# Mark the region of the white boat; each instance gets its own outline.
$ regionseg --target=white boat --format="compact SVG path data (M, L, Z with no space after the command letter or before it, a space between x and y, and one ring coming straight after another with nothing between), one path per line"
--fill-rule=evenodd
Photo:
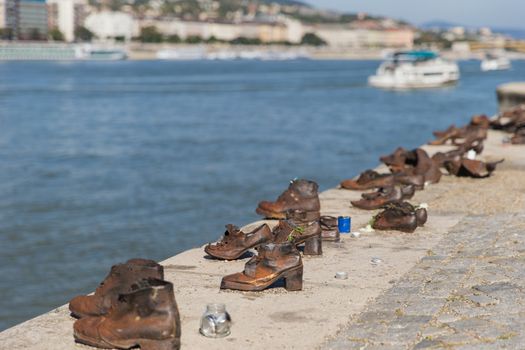
M75 58L81 60L108 60L112 61L117 60L125 60L127 57L127 52L123 49L116 47L96 46L89 44L82 44L75 47Z
M168 48L169 49L164 49L157 51L156 55L157 59L164 60L201 60L206 59L207 52L205 48L201 46L195 47L184 47L172 49Z
M368 79L369 84L374 87L390 89L409 89L434 88L448 85L456 83L460 77L459 68L456 63L444 60L435 53L431 51L407 51L405 52L396 52L385 62L381 64L376 73Z
M511 67L511 63L509 59L507 57L494 55L492 54L487 54L485 58L485 59L482 60L481 65L481 70L484 71L488 71L509 70Z

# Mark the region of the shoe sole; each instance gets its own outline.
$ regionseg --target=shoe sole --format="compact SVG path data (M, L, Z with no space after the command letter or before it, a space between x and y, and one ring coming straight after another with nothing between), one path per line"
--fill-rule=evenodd
M286 219L286 214L284 213L274 212L265 210L258 207L256 210L256 213L268 219Z
M235 260L239 258L251 249L253 249L265 243L258 243L248 247L237 255L231 256L230 257L222 256L214 254L207 250L207 248L204 249L206 253L212 257L217 259L230 261L231 260Z
M282 278L286 279L285 280L285 289L289 291L297 291L302 290L302 283L303 267L302 265L299 267L294 267L283 271L275 276L257 285L227 281L222 280L221 283L220 289L228 289L244 291L261 291L266 289L275 283Z

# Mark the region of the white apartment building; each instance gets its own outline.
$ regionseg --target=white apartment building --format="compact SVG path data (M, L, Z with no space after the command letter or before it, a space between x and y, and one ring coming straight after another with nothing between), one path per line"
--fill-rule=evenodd
M133 37L139 34L134 20L131 15L122 12L108 11L102 11L97 13L93 13L88 16L85 21L85 27L95 34L98 39L103 41L106 40L112 40L118 37L122 37L125 41L129 41Z
M246 22L234 23L212 22L186 21L166 18L168 19L148 19L142 20L137 24L141 28L151 26L156 27L159 32L165 35L178 35L182 40L192 36L198 36L205 40L213 37L220 40L229 41L242 37L253 39L258 39L262 42L278 42L289 41L295 43L300 42L304 34L302 26L300 22L291 20L287 22Z
M389 48L410 49L413 47L414 35L414 31L408 28L390 29L383 29L379 30L373 29L354 29L339 25L320 25L313 27L311 31L327 42L328 46L343 48Z
M64 36L65 41L70 42L75 41L75 29L79 26L83 25L86 15L87 0L48 0L48 17L49 29L57 27Z

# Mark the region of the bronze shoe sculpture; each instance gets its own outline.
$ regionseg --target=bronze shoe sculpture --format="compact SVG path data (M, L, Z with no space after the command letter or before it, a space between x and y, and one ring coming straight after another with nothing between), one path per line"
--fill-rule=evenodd
M138 346L143 350L180 350L180 338L181 334L180 319L172 284L163 280L150 279L137 282L133 287L133 291L119 296L105 316L88 317L77 320L74 325L74 337L77 342L88 345L107 349L111 348L126 349Z
M392 186L395 182L394 176L391 174L381 174L375 171L371 170L367 170L360 174L357 180L349 179L345 180L340 183L341 188L351 190L366 190L375 188L388 187Z
M439 163L434 161L428 156L427 152L422 149L418 148L415 152L417 156L417 162L414 168L414 175L421 175L424 177L425 183L437 183L440 181L442 174L440 168Z
M415 190L414 186L395 186L388 188L384 189L371 193L366 193L362 194L362 199L355 201L351 201L351 204L356 207L361 209L370 210L378 209L388 204L401 201L405 199L409 199L413 197Z
M462 132L462 129L455 126L456 125L450 125L446 130L442 131L434 131L433 134L436 138L436 140L431 141L427 144L432 145L442 145L446 143L447 141L452 140L461 136Z
M118 295L130 292L132 285L143 279L151 278L160 279L164 279L164 274L163 267L154 261L145 259L131 259L125 263L112 266L109 273L96 290L93 295L86 295L78 296L72 299L69 304L69 309L74 317L99 316L107 313L112 304L118 299Z
M322 255L322 230L319 221L319 216L312 220L310 213L300 210L289 210L286 212L287 220L285 221L281 221L274 230L274 235L273 242L280 243L288 241L293 241L296 246L305 243L303 254L306 255Z
M470 125L473 126L482 127L480 128L488 129L490 126L490 120L488 116L486 115L476 115L471 118Z
M331 216L321 216L319 220L322 232L321 235L323 241L329 241L336 242L340 241L340 233L338 227L338 218Z
M514 145L518 145L525 144L525 120L519 124L510 140L510 143Z
M389 167L392 173L397 173L405 171L405 166L408 164L415 164L415 155L413 151L408 151L401 147L398 147L392 154L385 156L380 156L380 161Z
M284 278L285 288L289 291L297 291L302 290L303 276L303 266L301 257L293 242L286 242L282 243L270 243L260 246L258 250L259 257L250 259L243 272L230 275L223 277L220 288L247 291L261 291L269 287L279 280Z
M525 134L516 134L512 136L511 140L511 144L516 145L520 145L525 144Z
M417 208L406 202L396 203L387 205L383 211L376 215L373 219L372 228L379 230L395 230L410 233L414 232L416 228L425 224L427 220L427 211L423 208Z
M316 182L302 179L290 181L291 182L287 190L282 193L275 202L264 201L260 202L256 210L257 213L267 218L278 219L286 219L286 211L290 209L299 209L308 212L316 213L320 211L320 203L318 193L318 186Z
M459 145L477 142L483 142L487 137L487 130L481 127L471 126L466 126L464 131L459 137L455 138L452 142L453 145Z
M226 225L226 230L222 239L214 244L208 244L204 249L207 254L217 259L230 260L234 260L239 258L250 249L254 248L262 244L270 242L273 237L272 231L267 224L263 224L250 232L244 233L237 227L233 225Z
M464 159L454 159L456 160L445 161L444 164L445 167L450 174L460 177L484 178L489 177L496 168L497 164L501 163L505 160L502 160L494 162L484 162L476 160Z
M482 140L486 139L487 135L487 119L482 118L482 116L474 116L469 125L459 128L452 125L444 131L436 131L433 133L437 139L428 143L431 145L441 145L446 144L450 140L452 144L456 145L461 144L459 140L470 139Z
M366 190L380 188L386 188L391 187L397 184L404 185L413 185L417 191L424 189L425 179L424 175L414 174L413 171L407 172L402 172L394 174L381 174L371 170L367 170L361 174L357 180L350 179L342 181L340 185L342 189L357 190Z
M397 184L407 186L412 186L417 190L423 190L424 188L425 182L425 178L423 175L413 174L414 173L410 174L398 173L400 174L395 174L394 180L396 185Z
M516 126L525 121L525 104L523 104L518 106L508 109L499 115L495 120L491 120L490 125L491 128L497 130L501 130L512 133L516 131Z

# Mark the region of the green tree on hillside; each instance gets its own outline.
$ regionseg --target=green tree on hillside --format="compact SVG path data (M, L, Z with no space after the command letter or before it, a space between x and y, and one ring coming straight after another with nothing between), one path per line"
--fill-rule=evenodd
M315 34L313 33L306 33L302 38L301 43L302 45L317 46L323 46L327 44L324 40Z
M93 39L94 35L90 30L83 26L79 26L75 28L74 35L76 40L78 41L85 42L89 42Z
M182 41L180 37L176 34L174 34L166 37L165 40L170 43L180 43Z
M202 37L201 37L197 35L191 35L193 36L189 36L186 38L186 42L190 44L195 44L202 43L203 41Z
M161 33L160 34L155 26L146 26L141 29L140 40L145 43L159 43L163 41L163 37Z
M49 37L54 41L64 41L65 39L63 34L56 26L49 31Z

